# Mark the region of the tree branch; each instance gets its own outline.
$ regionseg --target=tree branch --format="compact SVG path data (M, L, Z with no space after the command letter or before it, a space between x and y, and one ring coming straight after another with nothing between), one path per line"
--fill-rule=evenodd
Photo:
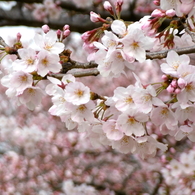
M87 8L80 8L75 5L71 2L61 2L60 5L63 9L61 17L57 20L50 20L46 23L51 27L49 28L58 29L62 29L62 27L66 24L70 25L70 30L73 31L82 33L101 26L101 24L99 23L92 23L90 20L90 11L94 11L101 15L101 17L106 18L110 16L108 12L99 8L95 6ZM33 18L32 14L32 10L22 10L16 5L10 10L6 10L0 9L0 26L12 26L23 25L31 27L40 27L45 24L45 22L39 21ZM144 13L136 14L132 11L126 10L121 12L121 17L122 19L128 21L136 21L143 17L145 15ZM42 0L20 0L20 3L41 3L44 1ZM11 0L7 0L7 2L9 1Z
M195 46L191 46L193 47L187 47L183 48L166 50L157 52L146 52L146 58L149 59L153 60L154 59L162 59L167 57L167 53L172 50L176 51L179 55L186 54L188 54L195 53ZM61 75L58 77L60 78L70 70L77 69L86 69L97 68L98 66L99 65L94 62L82 63L76 61L70 60L72 61L62 64L62 66ZM78 72L79 71L70 72L76 77L95 76L97 76L99 73L100 72L96 69L91 69L93 70L82 71Z
M160 59L165 58L167 57L167 53L172 50L173 50L179 54L180 55L184 54L188 54L195 53L195 46L191 46L191 47L178 48L174 49L165 50L157 52L146 52L146 58L149 59Z

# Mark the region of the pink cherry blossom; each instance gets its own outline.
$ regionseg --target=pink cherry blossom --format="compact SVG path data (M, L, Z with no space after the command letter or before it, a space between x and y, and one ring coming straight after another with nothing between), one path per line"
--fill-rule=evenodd
M18 59L13 62L13 69L17 71L21 70L24 71L28 72L32 72L37 70L37 64L36 51L34 49L30 48L24 49L26 48L21 48L23 49L19 49L18 52L21 59Z
M42 90L38 87L29 87L28 89L27 87L21 95L19 95L19 100L22 104L26 105L27 108L31 110L34 110L36 106L40 105L42 98L44 94Z
M148 116L145 114L136 110L131 109L124 113L123 113L118 117L117 122L118 125L121 129L127 136L131 136L133 133L136 136L141 136L145 134L145 129L143 123L147 121L148 121Z
M59 42L57 42L57 35L54 31L50 31L47 33L42 35L38 34L35 35L34 39L35 43L39 48L39 50L45 50L53 54L57 54L61 53L64 49L64 44Z
M108 139L113 140L120 140L123 136L124 135L122 131L121 132L120 128L118 129L116 125L116 121L111 119L112 120L109 120L104 123L103 124L102 128Z
M65 92L65 96L64 96L66 100L67 101L75 105L79 105L88 103L90 99L90 89L82 83L80 82L75 81L77 82L75 82L69 83L66 87Z
M49 53L49 52L43 50L39 52L37 56L38 60L37 69L38 74L42 76L42 77L46 76L49 72L57 73L60 72L60 71L62 67L60 63L59 62L60 60L58 55Z

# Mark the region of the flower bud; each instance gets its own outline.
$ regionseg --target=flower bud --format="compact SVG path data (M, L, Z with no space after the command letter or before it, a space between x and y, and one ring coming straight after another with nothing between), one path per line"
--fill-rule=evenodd
M64 25L63 30L64 31L69 29L71 27L68 25Z
M100 22L101 19L100 15L92 11L90 13L90 20L95 23L96 22Z
M112 6L109 1L105 1L103 5L104 9L110 12L111 10L113 13L113 10Z
M44 33L50 32L49 31L50 29L48 25L46 25L46 24L42 26L42 29Z
M186 86L186 82L183 78L179 78L177 82L178 86L182 89Z
M17 41L20 41L22 35L20 34L22 33L17 33Z
M152 17L164 17L165 16L165 12L159 9L155 9L151 14Z
M166 16L171 17L175 16L176 14L175 10L171 9L169 10L168 10L164 13L166 13Z
M172 80L171 85L174 89L175 88L177 87L177 82L174 78L174 80Z
M174 92L176 93L174 94L178 94L182 91L181 90L180 88L176 88Z
M173 93L175 89L176 88L174 88L170 85L169 85L166 90L170 93Z
M123 0L117 0L117 4L118 6L122 6L123 4Z
M153 2L156 6L160 6L160 0L154 0Z
M161 78L162 78L163 81L167 81L168 79L167 75L163 74Z
M70 35L70 30L68 29L64 31L63 34L63 39L64 39Z
M61 38L62 31L58 29L56 32L58 40L59 39Z

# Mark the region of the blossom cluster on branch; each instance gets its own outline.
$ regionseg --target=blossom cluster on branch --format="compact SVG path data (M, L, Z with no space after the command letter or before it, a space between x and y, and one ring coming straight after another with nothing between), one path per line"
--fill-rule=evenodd
M137 155L142 159L152 158L161 155L160 162L165 169L156 171L159 181L153 191L148 190L147 194L168 193L170 184L176 188L171 194L178 194L179 190L186 187L185 195L194 193L194 184L188 177L193 177L194 167L194 150L189 151L189 159L186 153L182 153L177 161L173 155L174 144L184 140L188 145L195 140L195 67L191 61L189 53L194 53L195 31L195 18L194 0L176 0L172 1L164 0L153 0L156 8L149 16L145 16L136 22L126 21L121 18L123 0L117 0L113 2L105 1L102 6L111 16L104 18L94 11L90 11L90 20L94 23L100 23L100 26L82 34L83 49L87 54L86 62L82 63L72 59L72 52L65 44L71 33L71 26L66 24L61 30L54 31L46 24L42 26L42 33L37 33L29 42L23 42L19 32L14 45L9 45L0 38L1 62L1 83L6 89L5 94L17 105L23 105L32 111L40 107L46 95L51 96L52 104L48 110L51 115L59 117L67 130L80 133L89 141L94 148L110 148L120 153ZM92 90L90 84L85 84L75 77L98 76L100 78L113 80L121 77L128 77L130 73L132 81L123 86L118 86L112 91L112 95L103 94L96 89ZM59 18L59 2L45 1L43 5L34 5L36 8L34 13L38 20L44 20L52 14ZM24 127L24 132L32 131L34 139L27 139L32 136L25 132L21 139L28 140L28 147L24 146L24 152L28 155L35 144L44 146L44 133L36 130L36 125L29 129ZM60 180L62 184L60 187L62 194L73 194L82 193L82 187L86 194L96 194L96 189L86 185L74 186L72 180L66 181ZM153 82L148 82L141 77L141 70L146 68L148 62L153 65L144 75L148 74L158 66L158 75ZM7 152L5 160L2 164L7 162L10 158L14 166L18 166L19 158L16 154ZM177 177L183 175L180 181L182 185L178 188L176 187ZM118 193L116 189L108 190L110 194ZM162 186L162 178L166 178ZM42 190L48 186L41 186ZM23 180L23 171L20 176ZM35 153L33 157L38 151L32 149ZM6 179L13 177L8 175ZM8 136L5 132L4 137ZM84 2L91 3L91 1Z

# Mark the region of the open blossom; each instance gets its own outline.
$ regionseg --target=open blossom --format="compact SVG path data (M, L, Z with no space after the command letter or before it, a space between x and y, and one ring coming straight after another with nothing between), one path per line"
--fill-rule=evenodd
M49 110L50 114L58 116L60 116L64 114L70 114L71 110L70 111L70 107L72 107L72 104L71 103L66 101L64 97L65 93L65 91L61 88L56 86L55 93L53 94L52 101L53 105ZM46 93L49 90L50 84L47 88Z
M134 68L132 64L131 64L125 59L126 57L124 53L121 49L117 49L107 55L107 52L103 50L99 50L97 53L96 51L95 62L98 63L98 69L101 75L105 77L109 76L110 77L117 77L123 73L124 74L125 74L124 70L125 66L131 69L133 69Z
M37 73L43 77L47 75L49 72L58 73L59 73L62 67L60 63L59 64L60 59L58 55L49 53L49 52L43 50L39 52L37 56L38 60L37 69Z
M70 106L69 109L71 112L71 119L75 122L79 123L79 126L81 122L85 122L86 121L87 123L94 122L95 119L92 111L93 110L95 109L95 105L93 101L90 100L90 101L85 104L75 105Z
M18 50L18 53L21 59L18 59L13 62L13 69L17 71L22 70L22 71L31 72L36 71L37 67L37 63L36 52L34 49L30 48L22 48Z
M162 71L163 72L168 75L176 76L180 76L178 74L178 70L181 65L187 65L185 66L189 65L190 61L190 60L189 56L185 55L186 54L179 56L176 52L172 50L168 52L166 60L167 63L160 64L162 65L160 66Z
M179 127L179 129L175 135L175 139L179 141L185 137L188 137L190 141L195 142L195 126L192 121L186 120L184 124Z
M175 115L175 116L178 120L180 123L184 123L184 121L188 120L192 121L194 120L195 112L195 107L194 105L190 105L184 109L182 109L179 102L178 102L174 104L174 108L176 108Z
M127 136L131 136L133 133L136 136L141 136L145 134L145 130L143 124L143 123L148 121L148 116L145 114L137 110L128 110L128 111L123 113L118 117L117 122L118 125L122 132L123 131Z
M151 112L150 119L151 117L151 120L155 125L160 126L160 131L163 127L164 124L169 130L175 130L177 127L178 121L175 116L175 115L170 108L169 108L165 105L162 107L158 107L154 108Z
M135 91L135 87L132 85L131 85L126 88L122 87L119 87L114 90L114 95L112 99L114 100L115 104L115 106L118 110L124 112L122 111L127 111L129 109L136 109L136 106L132 96Z
M135 140L136 146L134 151L133 152L133 153L138 154L139 154L139 156L143 159L149 156L155 157L154 156L156 155L157 149L159 149L163 151L164 153L167 149L167 145L164 144L159 142L156 140L151 136L143 136L145 137L141 137L135 138Z
M181 0L181 4L182 2L180 9L180 10L182 13L187 15L187 13L188 15L193 8L194 6L194 0Z
M109 120L104 123L103 124L102 128L108 139L113 140L120 140L124 135L122 131L121 132L120 128L117 128L116 123L116 121L112 119L110 120Z
M51 96L54 95L58 94L58 90L60 90L60 91L65 88L65 84L66 85L70 82L75 82L75 80L76 80L74 76L70 74L65 74L62 78L61 80L51 77L47 76L47 78L51 83L47 85L46 89L45 89L47 94Z
M174 159L172 159L169 165L170 172L172 176L177 177L181 174L182 174L183 166L183 164L178 161Z
M65 46L64 45L63 43L57 42L57 36L56 32L52 31L50 31L47 33L42 35L38 34L35 35L34 40L36 44L39 48L39 50L45 50L53 54L59 54L63 51Z
M123 49L124 53L128 56L132 56L137 60L140 62L144 62L146 59L146 50L150 50L153 47L154 43L154 39L149 37L145 36L143 31L141 30L141 26L138 26L140 25L136 23L128 26L127 32L126 36L123 37L121 41L124 45Z
M82 83L80 82L75 81L77 82L75 82L69 83L66 87L65 92L65 96L64 96L67 101L72 103L72 104L76 105L87 104L85 103L89 102L90 98L90 89Z
M195 74L190 74L185 77L185 80L187 84L186 84L185 88L183 88L181 92L178 94L177 95L178 102L180 103L181 108L183 108L183 109L189 106L190 101L195 102L195 84L194 77L195 79Z
M44 94L42 90L38 87L35 87L31 86L33 87L26 88L23 93L18 96L19 98L19 100L22 104L26 105L28 109L33 110L34 110L36 106L40 105L42 98Z
M145 89L143 88L135 88L135 91L132 96L134 100L135 104L139 110L145 113L148 113L152 110L153 106L163 106L164 104L160 99L155 96L157 95L155 90L152 85L148 85Z
M129 136L125 135L119 140L113 140L111 144L113 149L115 149L120 152L126 154L134 151L136 146L134 145L136 144L133 138Z
M32 86L33 80L32 75L28 73L21 71L17 71L19 72L15 72L12 74L4 76L1 80L1 84L8 88L12 88L18 93L16 94L21 94L25 89Z

